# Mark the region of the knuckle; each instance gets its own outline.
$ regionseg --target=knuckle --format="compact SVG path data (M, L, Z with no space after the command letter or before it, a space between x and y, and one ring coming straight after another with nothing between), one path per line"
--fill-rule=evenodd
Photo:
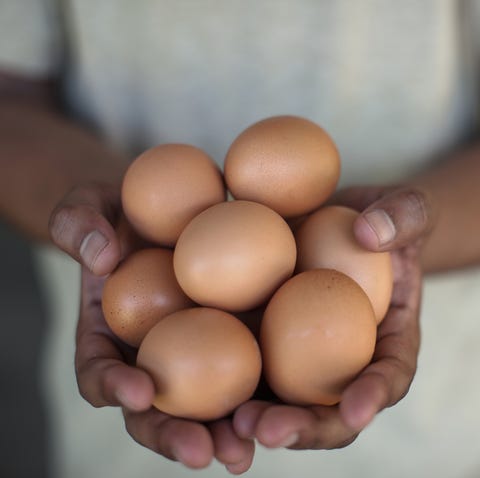
M125 429L130 436L138 443L142 445L144 445L140 440L138 434L139 436L138 429L138 420L131 414L127 412L123 411Z
M75 219L84 215L85 207L84 205L76 204L63 204L55 209L50 216L49 227L50 233L53 241L61 245L68 240L70 243L70 239L75 223Z
M91 230L96 227L96 222L98 222L98 212L89 204L76 203L74 204L65 204L60 206L54 210L50 218L49 225L49 230L52 241L62 249L70 253L77 253L86 232Z
M99 397L91 391L90 387L86 386L82 376L77 373L77 383L78 391L81 397L92 406L95 408L101 408L105 406L104 400Z
M106 367L102 365L101 360L93 357L83 361L76 361L76 370L75 370L78 388L80 395L95 408L101 408L109 405L113 405L113 401L108 399L110 395L109 390L111 387L109 383L109 376L106 372L111 366Z
M421 190L417 188L413 188L409 190L407 198L410 204L413 211L420 217L426 222L428 216L427 211L427 199L425 193Z
M88 182L76 186L71 195L72 197L82 204L94 204L97 200L100 191L102 191L107 187L97 182Z
M431 202L425 191L415 187L407 190L405 199L406 205L406 212L416 223L420 227L424 229L428 228L431 221L430 220L432 213Z
M408 393L410 389L416 370L416 368L408 365L405 365L403 372L404 380L399 383L397 389L393 391L392 395L389 400L390 406L394 405L403 399Z
M140 445L151 450L155 453L170 459L172 458L161 446L155 438L155 433L150 429L151 425L146 420L147 416L130 413L123 411L125 430L134 441Z
M61 243L64 236L66 230L71 219L71 212L69 206L58 206L53 210L49 220L49 224L48 226L51 238L57 244Z
M392 364L394 370L391 374L395 373L396 379L389 384L386 381L385 387L388 392L387 395L385 406L390 407L396 404L404 398L408 393L416 371L416 361L414 362L410 360L403 360L399 358L394 358Z

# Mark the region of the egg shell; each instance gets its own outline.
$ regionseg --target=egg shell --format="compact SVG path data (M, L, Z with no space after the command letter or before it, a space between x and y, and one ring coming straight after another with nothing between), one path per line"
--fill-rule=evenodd
M236 199L249 200L265 204L287 218L304 214L317 208L328 198L335 189L340 175L340 161L338 151L333 141L326 131L315 123L304 118L293 116L275 116L258 122L250 126L235 139L228 150L224 163L224 174L228 189Z
M378 324L385 317L390 303L393 287L393 272L390 252L375 252L369 251L359 245L355 238L353 230L353 224L359 213L353 209L341 206L326 206L313 213L301 223L295 233L295 237L297 245L297 261L296 272L317 268L329 268L337 270L346 274L355 280L364 290L372 303Z
M344 389L371 360L376 342L376 322L370 301L358 284L343 273L327 269L318 269L299 273L286 282L274 295L267 306L261 326L260 340L265 378L275 394L285 402L300 405L332 405L338 402Z
M166 246L173 246L184 227L195 215L212 205L225 200L226 191L221 171L211 158L203 151L193 146L184 144L162 144L148 150L135 159L126 171L122 186L122 203L125 214L132 225L140 235L151 242Z
M231 201L215 205L195 217L186 227L179 238L174 253L174 268L179 284L189 297L199 304L236 312L255 308L267 300L280 285L292 275L296 259L296 247L293 234L285 221L274 211L263 205L248 201Z
M102 296L102 308L105 319L110 328L116 336L126 343L134 347L138 347L146 334L157 322L170 313L194 305L191 299L187 297L178 284L173 269L173 251L160 248L150 248L138 251L127 257L107 279L104 286Z
M137 357L137 366L147 371L155 383L156 393L153 405L161 411L175 416L202 421L217 419L227 415L253 395L259 381L261 370L261 357L258 344L249 329L231 314L215 309L199 307L183 310L169 315L156 325L147 335L141 345Z

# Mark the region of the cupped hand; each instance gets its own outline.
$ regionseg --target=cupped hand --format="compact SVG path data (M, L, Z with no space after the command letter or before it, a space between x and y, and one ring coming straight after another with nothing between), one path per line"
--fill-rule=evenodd
M284 447L298 449L330 449L343 447L353 442L359 434L381 410L395 404L405 396L408 391L415 374L420 343L419 317L421 297L422 277L419 258L423 239L433 227L434 219L428 199L422 191L407 187L356 187L340 191L328 202L348 206L361 212L354 225L354 233L358 242L367 249L375 251L391 251L394 275L394 287L390 306L386 316L379 326L375 351L372 361L346 389L338 405L301 407L266 401L252 400L240 406L235 413L233 422L234 430L240 438L255 438L265 446L271 448Z
M134 367L136 351L116 338L110 330L104 319L101 306L101 299L105 276L114 270L120 260L133 250L144 245L129 228L121 213L119 187L101 184L91 184L73 189L53 211L50 222L50 233L54 243L82 265L80 314L77 327L75 365L78 386L82 396L95 407L118 406L122 408L126 427L131 436L142 445L167 458L178 461L191 468L204 468L215 458L226 466L231 473L237 474L245 472L251 465L254 453L254 441L250 438L239 438L234 431L232 420L227 418L206 424L172 417L150 406L155 392L153 382L145 372Z

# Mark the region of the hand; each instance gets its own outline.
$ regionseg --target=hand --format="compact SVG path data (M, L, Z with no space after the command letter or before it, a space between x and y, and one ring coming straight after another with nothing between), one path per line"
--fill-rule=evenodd
M346 389L339 404L331 407L323 406L299 407L265 401L253 400L241 405L235 413L233 423L235 432L243 439L254 438L268 448L286 447L296 449L329 449L343 447L353 442L364 427L368 425L379 411L396 403L406 395L415 374L420 341L419 312L421 293L421 272L419 257L422 240L433 226L434 219L427 199L421 191L408 188L357 187L341 191L328 202L349 206L362 212L354 225L354 233L359 243L369 250L391 251L394 273L394 287L390 306L387 314L378 329L377 343L371 364Z
M215 458L226 466L230 472L236 474L245 472L251 465L254 453L254 442L249 438L239 438L233 431L232 420L227 418L206 424L171 417L150 406L155 392L153 382L145 372L133 366L136 351L120 341L112 334L103 317L101 306L101 297L105 278L128 253L142 245L121 218L119 187L95 184L77 188L67 195L53 212L50 223L50 231L53 242L82 265L81 296L80 314L77 329L75 366L79 390L83 397L95 407L112 406L122 407L127 430L134 439L144 446L170 459L178 461L191 468L204 468Z

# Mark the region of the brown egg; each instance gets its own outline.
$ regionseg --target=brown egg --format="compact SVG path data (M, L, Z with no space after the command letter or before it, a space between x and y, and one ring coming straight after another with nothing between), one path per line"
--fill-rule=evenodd
M320 126L306 119L293 116L275 116L255 123L240 134L233 142L226 156L224 167L224 174L227 187L235 198L249 200L265 204L284 217L294 217L310 212L321 205L335 189L340 175L340 161L337 149L331 138Z
M261 371L261 356L257 342L247 327L234 317L226 312L215 309L198 307L184 310L171 314L156 325L146 336L140 347L137 358L137 366L145 370L151 375L156 387L156 394L153 405L160 410L168 414L195 420L213 420L227 415L242 403L250 398L256 389Z
M264 205L247 201L231 201L215 205L195 217L186 227L179 238L174 253L174 270L179 283L183 290L196 302L203 305L231 311L239 311L252 309L268 299L271 295L292 273L295 266L296 254L296 247L293 235L285 221L275 212Z
M115 335L131 346L138 347L146 334L158 321L172 312L192 306L193 302L182 291L175 277L173 269L173 252L166 249L152 248L138 251L129 256L107 279L104 286L102 298L102 307L105 320Z
M371 360L376 342L376 322L370 301L358 284L347 276L334 270L318 269L298 274L286 282L274 295L267 306L262 323L260 341L266 380L279 398L288 403L303 405L332 405L338 402L344 389Z
M337 270L346 274L355 280L364 290L372 303L378 323L384 318L390 303L393 285L393 275L391 258L389 252L374 252L368 251L360 246L355 239L353 232L353 224L359 213L352 209L341 206L329 206L320 209L308 217L299 227L295 233L297 245L297 272L318 268L329 268Z
M195 215L212 205L225 200L226 192L221 172L212 159L203 151L193 146L182 144L163 144L148 150L139 156L129 167L124 178L122 188L122 203L125 214L132 225L142 237L152 242L168 246L173 246L184 227Z

